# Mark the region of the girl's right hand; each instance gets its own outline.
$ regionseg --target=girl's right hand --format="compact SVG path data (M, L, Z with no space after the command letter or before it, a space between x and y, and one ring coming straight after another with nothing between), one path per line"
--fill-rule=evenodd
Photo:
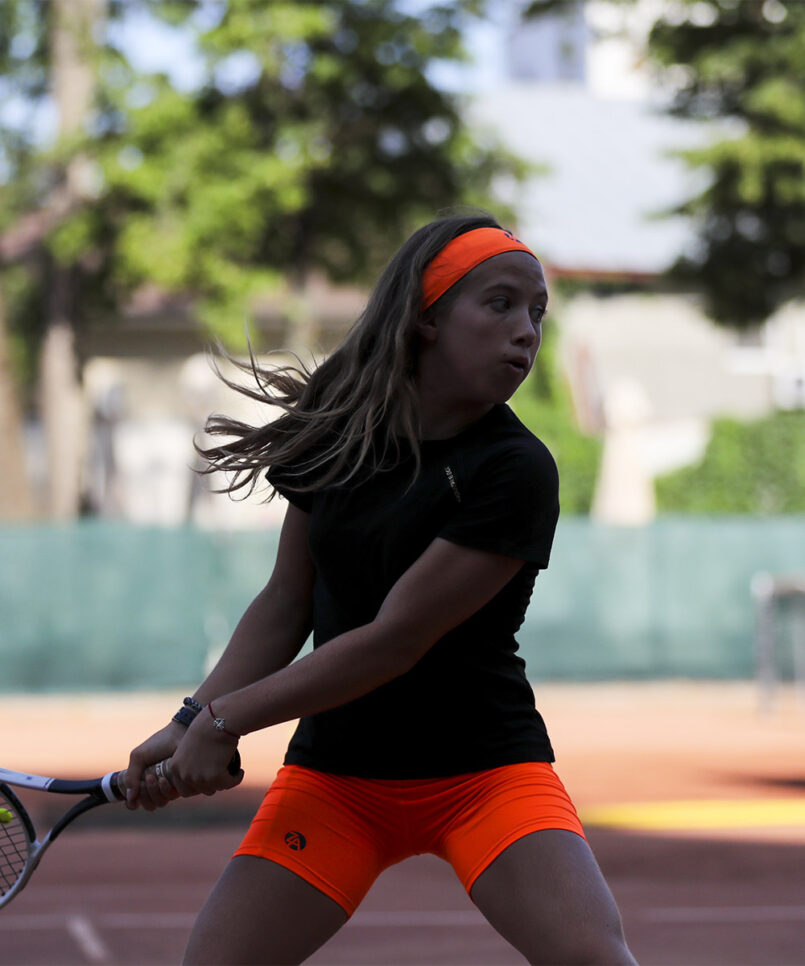
M133 810L141 805L148 811L165 806L178 797L178 793L165 778L158 779L152 770L144 774L146 768L171 757L188 730L177 722L172 721L134 749L131 753L126 774L126 807Z

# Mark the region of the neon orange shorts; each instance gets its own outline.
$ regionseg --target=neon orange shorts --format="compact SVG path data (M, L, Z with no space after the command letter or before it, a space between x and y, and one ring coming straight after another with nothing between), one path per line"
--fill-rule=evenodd
M566 790L548 762L528 762L442 779L408 780L377 780L333 775L294 765L284 766L273 783L236 854L268 858L294 872L338 903L351 916L378 875L386 868L415 854L433 853L451 863L468 894L476 879L507 846L529 833L546 829L566 829L585 837L581 823Z

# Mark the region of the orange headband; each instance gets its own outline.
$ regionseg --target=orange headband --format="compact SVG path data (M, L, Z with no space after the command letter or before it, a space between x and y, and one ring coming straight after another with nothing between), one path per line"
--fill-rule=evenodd
M431 305L459 280L484 261L499 254L512 251L522 251L536 258L527 246L520 241L510 232L503 229L483 226L460 235L448 243L425 268L422 279L423 295L423 310Z

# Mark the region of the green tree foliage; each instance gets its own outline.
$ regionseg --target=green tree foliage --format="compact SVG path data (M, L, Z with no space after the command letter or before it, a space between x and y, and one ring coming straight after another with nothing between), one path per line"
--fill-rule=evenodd
M543 341L532 373L515 395L510 405L526 426L546 444L557 462L560 475L560 499L562 512L566 514L588 514L591 507L601 454L602 444L599 439L585 435L579 430L569 390L559 356L559 335L554 318L549 318L544 325Z
M79 151L89 161L92 197L52 230L37 255L26 262L26 277L3 282L11 329L28 340L16 353L32 374L50 263L68 268L74 280L73 322L115 318L134 290L146 284L168 294L190 295L207 329L237 345L255 295L274 290L283 278L299 283L309 269L319 269L335 280L362 280L378 268L412 227L445 208L461 204L490 205L489 185L494 174L522 174L524 166L492 145L476 143L461 124L459 98L440 90L431 79L431 67L443 61L462 61L461 27L484 6L477 0L437 4L415 17L397 0L307 3L252 0L172 3L167 0L111 0L106 24L98 31L96 107L83 139L43 150L33 124L0 122L0 231L25 212L44 205L68 158ZM46 100L49 56L49 3L30 0L0 2L0 66L3 88L32 119ZM195 38L203 78L192 90L177 87L167 74L142 75L128 62L114 27L134 14L156 17Z
M668 512L756 514L805 513L805 412L779 412L764 419L749 423L723 418L714 422L711 438L701 463L656 479L657 509Z
M703 294L705 310L719 324L739 329L755 328L787 300L802 293L805 280L805 4L802 0L667 0L649 34L648 55L675 92L668 112L681 117L720 122L723 133L703 148L679 152L693 170L700 172L707 185L701 192L669 213L689 216L698 236L697 250L679 258L669 273L672 279ZM523 9L526 18L561 12L570 0L533 0ZM609 0L627 7L636 0Z
M443 2L414 17L397 0L309 3L250 0L204 3L134 0L109 6L110 23L143 11L195 36L204 77L192 90L178 89L167 74L139 75L108 31L99 47L97 109L83 141L61 151L79 150L94 162L95 198L63 221L49 236L43 257L71 267L76 277L75 318L114 318L133 290L147 284L169 294L191 294L208 329L236 344L255 295L274 289L284 277L299 282L310 269L320 269L335 280L359 280L378 268L415 224L454 204L489 205L488 185L496 173L522 174L523 166L493 146L475 143L461 124L458 98L441 90L430 80L430 68L439 62L463 59L460 30L466 18L481 11L481 2ZM33 45L47 60L47 18L37 20L34 2L0 3L0 46L12 84L26 69L9 52ZM37 204L58 159L53 152L35 157L32 194L23 192L27 206ZM0 225L19 210L21 165L15 164L0 197ZM27 333L37 327L28 296L16 301L13 323ZM24 94L34 101L43 93L35 70ZM47 289L40 261L36 289Z
M43 104L48 94L48 58L47 39L51 15L50 5L44 0L4 0L0 5L0 234L12 227L25 213L38 208L53 182L52 167L42 168L38 162L41 149L37 124L42 116L31 106ZM8 330L8 351L21 384L30 384L35 371L34 344L38 342L43 330L45 314L42 309L41 257L28 258L26 265L0 266L0 296Z
M21 180L29 170L31 159L36 151L35 113L24 108L42 101L48 91L48 53L46 42L51 11L48 3L43 0L5 0L0 5L0 102L3 106L3 113L0 117L0 184ZM0 231L30 199L30 187L12 195L4 191L0 212ZM10 123L6 118L9 111L14 111L14 123Z
M703 292L707 311L716 322L738 328L756 327L790 296L801 294L805 280L805 16L805 4L794 0L677 0L654 25L649 38L650 54L677 86L671 112L684 117L734 122L736 133L707 147L682 153L689 165L707 175L708 187L677 210L693 218L700 242L696 256L680 258L672 274Z

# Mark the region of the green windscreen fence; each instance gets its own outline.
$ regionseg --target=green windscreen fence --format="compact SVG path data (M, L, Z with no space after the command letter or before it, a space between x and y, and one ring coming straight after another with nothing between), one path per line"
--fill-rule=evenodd
M7 692L114 689L179 688L197 683L227 640L247 604L269 578L276 551L278 533L223 533L186 529L149 529L91 521L64 527L20 527L0 530L0 690ZM560 521L550 568L538 576L527 617L517 637L532 680L594 680L682 676L706 678L750 677L754 672L754 614L749 582L759 570L777 574L805 574L805 517L751 518L667 517L641 528L609 528L578 517Z

